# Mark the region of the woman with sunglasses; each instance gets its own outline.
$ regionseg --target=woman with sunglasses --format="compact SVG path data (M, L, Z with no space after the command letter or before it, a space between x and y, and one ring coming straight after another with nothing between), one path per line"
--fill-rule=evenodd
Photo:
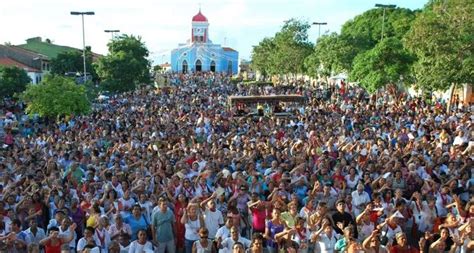
M193 245L192 249L192 253L213 253L217 252L216 247L215 249L214 245L211 240L208 239L209 233L208 229L204 227L201 227L198 232L200 239L194 242Z

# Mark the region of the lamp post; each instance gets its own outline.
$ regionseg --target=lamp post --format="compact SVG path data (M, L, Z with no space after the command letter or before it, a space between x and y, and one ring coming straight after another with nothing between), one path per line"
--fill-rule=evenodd
M121 31L116 29L114 30L104 30L104 32L108 33L112 33L111 34L112 41L115 36L115 33L119 33Z
M311 23L314 25L318 25L318 40L320 37L320 33L322 24L323 25L327 25L327 22L315 22Z
M84 15L94 15L96 14L92 11L83 12L71 11L70 14L73 15L81 15L82 20L82 24L83 42L83 60L84 74L83 72L84 78L84 84L85 84L87 79L86 68L86 55L85 50L86 52L85 41L85 36L84 19Z
M382 25L381 40L383 40L384 34L384 24L385 14L385 10L388 8L392 9L396 7L396 5L390 4L375 4L375 7L378 7L383 8L383 14Z

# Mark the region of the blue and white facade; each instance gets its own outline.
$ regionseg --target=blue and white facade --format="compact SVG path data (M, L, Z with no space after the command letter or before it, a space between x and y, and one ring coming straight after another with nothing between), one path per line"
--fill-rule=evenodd
M223 72L234 75L238 73L238 52L231 48L222 46L218 44L213 44L209 37L209 24L207 18L200 12L192 18L192 24L191 39L186 43L177 45L179 47L171 51L171 67L173 72L185 73L204 72Z

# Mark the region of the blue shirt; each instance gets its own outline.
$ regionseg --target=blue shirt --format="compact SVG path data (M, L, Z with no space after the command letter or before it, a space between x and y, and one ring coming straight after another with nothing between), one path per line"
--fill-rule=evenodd
M172 240L173 240L174 236L173 231L173 225L175 221L174 216L174 215L171 210L167 209L165 213L163 213L160 209L159 211L154 213L152 217L152 224L155 229L157 237L158 238L156 238L158 242L168 242Z
M137 233L139 229L144 229L146 230L149 224L146 221L143 215L137 220L133 215L128 215L128 216L124 218L124 222L130 225L132 233L131 240L132 241L133 241L137 239Z

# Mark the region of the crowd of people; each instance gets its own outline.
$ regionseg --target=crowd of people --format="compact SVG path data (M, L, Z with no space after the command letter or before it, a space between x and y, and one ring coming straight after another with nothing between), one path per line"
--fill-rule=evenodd
M474 117L469 106L456 106L447 111L444 103L435 100L429 103L401 92L389 91L371 97L359 87L252 87L231 83L228 75L209 74L169 75L170 87L146 88L113 96L95 105L92 114L81 116L68 116L59 121L23 116L21 104L3 103L0 126L3 130L3 145L0 154L0 252L168 252L204 253L215 252L303 252L380 252L401 253L424 252L473 252L474 204L473 199ZM306 102L291 109L292 115L280 118L270 115L259 117L236 116L236 109L227 104L228 95L300 94L306 98Z

